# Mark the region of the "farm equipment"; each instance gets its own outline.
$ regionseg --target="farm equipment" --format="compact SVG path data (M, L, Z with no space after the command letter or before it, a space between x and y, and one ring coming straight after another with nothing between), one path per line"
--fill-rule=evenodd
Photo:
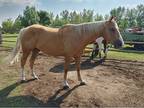
M127 31L121 32L123 38L126 44L133 45L135 46L133 47L137 50L144 50L144 29L139 30L131 29L129 30L131 31Z

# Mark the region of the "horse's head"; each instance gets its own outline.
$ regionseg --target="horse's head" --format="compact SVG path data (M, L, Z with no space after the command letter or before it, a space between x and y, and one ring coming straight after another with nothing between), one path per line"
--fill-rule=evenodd
M115 48L119 48L123 46L124 44L124 42L119 30L118 26L115 20L115 17L111 17L108 21L105 22L105 26L104 29L105 27L104 34L104 39L108 42L112 43L113 44Z

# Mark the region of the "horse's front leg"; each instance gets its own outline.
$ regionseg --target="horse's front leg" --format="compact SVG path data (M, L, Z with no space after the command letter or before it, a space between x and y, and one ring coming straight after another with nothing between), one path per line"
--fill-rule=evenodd
M68 69L70 62L70 58L69 57L65 57L64 72L64 89L65 89L69 88L69 85L67 81L67 77Z
M108 49L108 45L106 44L104 44L104 52L103 50L104 54L104 58L107 58Z
M101 57L101 53L102 49L99 49L98 55L99 53L99 57L101 60L102 55Z
M109 47L107 42L105 40L103 43L104 47L104 51L103 49L104 54L104 58L107 58L108 48Z
M104 54L106 55L103 57L107 58L108 48L106 48Z
M85 85L86 84L82 79L80 71L80 63L81 57L75 57L75 61L77 70L78 82L79 80L81 85Z
M98 45L99 50L98 55L99 53L99 58L101 58L101 52L103 48L102 42L99 42Z

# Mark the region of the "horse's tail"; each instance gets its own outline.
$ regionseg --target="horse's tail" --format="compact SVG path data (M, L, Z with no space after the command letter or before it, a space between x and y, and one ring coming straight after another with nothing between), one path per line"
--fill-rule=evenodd
M11 57L11 61L10 64L13 65L16 61L17 63L19 58L21 46L21 39L25 30L25 28L24 28L22 29L21 29L17 38L16 45L13 50Z

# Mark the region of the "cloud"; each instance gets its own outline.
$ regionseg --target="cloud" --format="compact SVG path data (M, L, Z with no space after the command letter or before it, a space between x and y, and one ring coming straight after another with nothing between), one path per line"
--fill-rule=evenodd
M129 8L129 9L136 8L138 4L125 4L124 7Z
M18 5L32 5L36 4L37 0L0 0L0 7L5 6Z

